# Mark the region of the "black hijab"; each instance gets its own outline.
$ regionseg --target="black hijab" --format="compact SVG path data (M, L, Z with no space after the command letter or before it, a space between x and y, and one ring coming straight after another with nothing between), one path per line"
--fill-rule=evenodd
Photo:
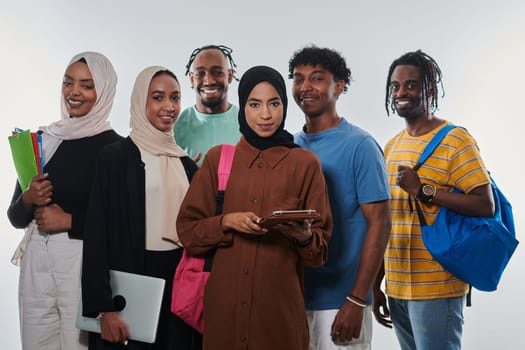
M250 144L260 150L264 150L271 147L280 146L284 146L289 148L300 147L294 143L292 135L284 130L287 108L287 99L285 82L282 76L273 68L265 66L255 66L246 71L241 78L238 89L239 105L239 110L238 119L240 127L240 131ZM283 118L281 124L273 135L269 137L261 137L252 130L246 121L245 108L248 97L255 86L264 81L270 83L277 91L283 103Z

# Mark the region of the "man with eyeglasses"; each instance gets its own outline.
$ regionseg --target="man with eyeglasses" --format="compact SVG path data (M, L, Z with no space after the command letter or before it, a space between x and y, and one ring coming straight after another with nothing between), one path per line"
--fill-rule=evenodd
M200 166L207 151L213 146L224 143L236 144L240 137L238 118L239 108L228 101L228 88L233 79L239 80L235 77L235 69L236 65L231 55L233 50L223 45L208 45L195 49L192 53L186 66L186 75L189 75L190 83L196 94L196 103L192 106L188 107L181 112L174 126L174 132L177 144L183 148Z

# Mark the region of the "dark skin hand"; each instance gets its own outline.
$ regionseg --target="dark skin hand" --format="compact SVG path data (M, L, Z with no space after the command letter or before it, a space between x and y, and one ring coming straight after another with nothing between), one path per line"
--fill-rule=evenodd
M41 175L34 176L31 181L29 187L23 192L22 196L22 200L26 208L30 209L34 206L44 206L50 203L53 191L53 187L51 182L48 178L48 173Z
M101 334L101 338L109 342L114 343L118 342L122 343L127 344L129 334L128 333L127 327L123 320L114 312L105 312L100 319Z
M232 229L238 232L259 236L266 234L268 230L259 226L260 218L252 212L238 212L234 213L230 213L223 215L222 224L223 232ZM312 236L311 227L311 220L306 220L301 224L292 222L276 225L274 228L280 232L289 236L290 237L295 239L299 242L304 242Z
M390 318L390 313L388 307L387 300L385 295L382 291L380 287L382 281L384 277L384 264L380 269L377 275L376 280L374 284L373 291L373 312L377 322L383 326L388 328L392 328L392 321Z
M71 227L71 215L63 210L59 205L55 204L45 206L37 207L34 212L35 221L38 226L39 231L44 232L61 232L68 231Z
M298 223L292 221L274 226L273 228L283 234L284 234L300 243L304 242L312 237L312 233L311 229L312 219L305 219L302 223Z
M421 184L419 177L415 171L411 168L407 166L399 165L398 168L398 175L396 180L396 184L400 186L404 190L408 193L413 195L417 195Z
M51 182L48 178L48 174L44 174L33 177L29 186L22 194L22 200L26 208L30 209L34 208L34 215L35 221L38 226L39 231L46 232L61 232L69 230L71 227L71 214L67 213L57 204L49 204L52 202L53 186Z
M434 204L445 207L464 215L486 217L490 217L494 215L494 203L491 185L487 184L478 187L474 189L467 194L450 192L446 190L442 190L438 189L432 202ZM416 172L410 167L400 165L398 168L398 175L396 182L400 187L408 193L414 196L418 194L421 183L420 179Z
M224 215L222 221L222 228L224 232L232 229L238 232L259 236L267 233L267 230L258 225L261 219L252 212L238 212L234 213L229 213Z
M360 336L364 309L356 304L347 301L342 306L337 313L331 328L331 337L334 342L344 342L349 341Z

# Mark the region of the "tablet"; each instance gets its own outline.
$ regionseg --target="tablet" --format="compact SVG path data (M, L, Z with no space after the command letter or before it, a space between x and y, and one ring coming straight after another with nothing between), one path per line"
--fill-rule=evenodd
M263 217L259 224L262 228L270 228L276 225L292 221L297 222L301 222L308 218L313 220L320 217L320 214L313 209L307 209L305 210L280 210L274 211L269 215Z
M118 314L124 321L127 325L130 339L148 343L154 343L156 338L157 329L164 288L165 283L164 279L118 271L110 270L110 284L114 301L118 299L123 308ZM82 303L80 301L76 323L76 327L82 330L93 332L100 333L100 322L97 318L82 317Z

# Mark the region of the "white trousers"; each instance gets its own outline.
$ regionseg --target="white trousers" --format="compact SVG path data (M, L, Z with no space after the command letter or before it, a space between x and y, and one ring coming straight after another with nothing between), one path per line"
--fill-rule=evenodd
M371 350L372 328L372 315L371 306L367 306L363 311L363 319L360 337L349 342L341 343L333 343L331 336L331 328L336 315L339 310L335 309L331 310L307 310L307 315L309 327L310 339L310 350Z
M81 292L82 241L68 238L67 233L62 233L47 235L36 231L31 237L20 267L19 292L19 301L20 325L23 350L87 350L87 334L78 330L75 325Z

